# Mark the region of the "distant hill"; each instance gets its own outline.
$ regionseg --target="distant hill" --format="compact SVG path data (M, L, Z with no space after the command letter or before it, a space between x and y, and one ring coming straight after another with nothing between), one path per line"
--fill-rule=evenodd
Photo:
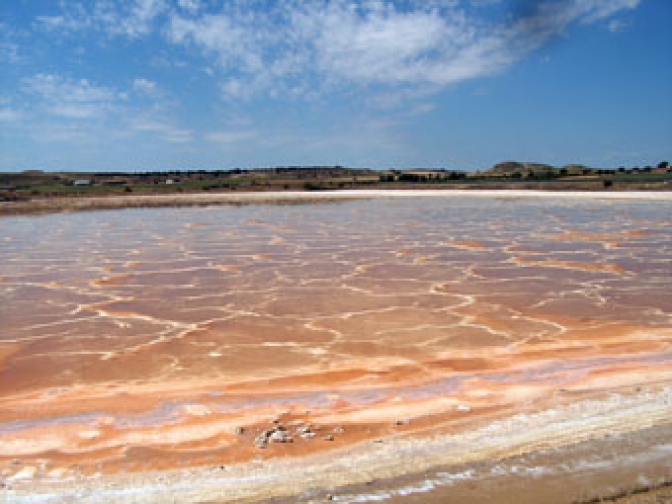
M551 174L556 172L556 170L553 166L545 164L537 163L510 161L502 162L495 165L489 170L484 173L497 176L511 175L515 173L540 175L538 174Z

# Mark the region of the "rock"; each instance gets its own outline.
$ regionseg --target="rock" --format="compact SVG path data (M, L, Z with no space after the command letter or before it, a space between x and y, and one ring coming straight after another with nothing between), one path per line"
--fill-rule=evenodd
M245 433L245 428L243 427L236 427L235 432L237 435L241 435Z
M343 434L345 431L343 427L342 426L338 426L334 428L332 432L336 434Z
M393 423L397 426L407 425L411 422L408 420L397 420Z
M268 441L268 437L267 439L266 433L261 434L255 438L254 443L257 448L262 449L266 448Z
M316 437L316 433L312 431L309 427L302 427L297 430L298 435L302 438L305 439L311 439Z
M290 443L294 441L285 430L276 429L268 438L268 441L275 443Z
M333 441L334 439L333 435L330 434L323 437L325 438L322 438L326 441Z
M471 411L471 408L469 406L465 405L458 405L457 407L457 411L462 412L467 412Z

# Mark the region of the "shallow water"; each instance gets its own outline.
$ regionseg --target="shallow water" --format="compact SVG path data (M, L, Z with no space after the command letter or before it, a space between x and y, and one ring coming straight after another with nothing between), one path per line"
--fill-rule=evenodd
M348 426L332 443L300 439L288 446L270 446L262 456L299 455L379 438L452 431L464 422L511 414L668 380L672 361L672 204L668 201L610 201L564 198L529 199L452 197L360 200L318 204L121 210L0 219L0 465L8 478L19 469L10 464L15 457L40 467L37 476L58 468L80 473L131 471L248 460L259 455L252 445L253 433L275 416L326 427ZM235 426L246 426L250 435L235 435Z

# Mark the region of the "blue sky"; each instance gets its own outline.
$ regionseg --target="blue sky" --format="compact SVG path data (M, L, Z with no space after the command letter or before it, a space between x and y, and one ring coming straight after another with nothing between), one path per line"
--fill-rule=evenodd
M216 169L294 165L340 165L377 168L436 167L473 170L511 159L544 162L557 165L576 162L598 167L641 166L672 158L672 2L665 0L406 0L402 1L254 0L3 0L0 6L0 170L133 170Z

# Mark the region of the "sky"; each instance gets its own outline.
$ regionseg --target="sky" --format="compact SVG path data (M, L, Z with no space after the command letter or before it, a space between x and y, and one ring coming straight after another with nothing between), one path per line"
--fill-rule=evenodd
M68 171L225 169L282 166L337 165L380 169L425 167L464 170L485 169L504 160L532 161L559 165L578 163L600 168L654 165L672 157L672 2L665 0L362 0L0 0L0 171L35 169Z

